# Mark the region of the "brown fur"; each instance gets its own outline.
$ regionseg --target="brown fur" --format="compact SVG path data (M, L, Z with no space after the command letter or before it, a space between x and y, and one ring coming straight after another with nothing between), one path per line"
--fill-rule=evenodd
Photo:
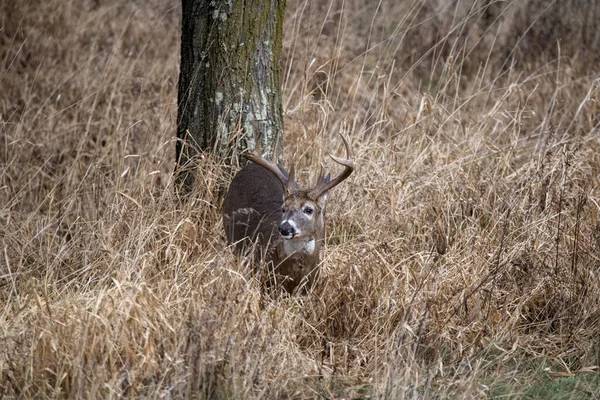
M272 272L271 278L292 294L301 283L306 290L311 287L318 274L319 254L324 237L324 217L327 192L347 178L354 170L351 149L347 138L341 134L348 155L346 159L331 156L335 162L345 167L344 171L333 179L321 176L314 187L308 190L299 189L294 177L294 170L289 174L283 168L252 154L245 154L251 162L240 170L231 183L223 208L223 222L229 244L235 243L237 253L242 254L249 244L255 244L255 259L263 260L270 264Z
M253 163L248 163L233 179L223 206L223 222L228 242L235 245L235 251L239 256L255 243L255 261L263 260L269 264L269 268L273 273L270 280L283 286L290 294L305 280L305 288L310 288L318 274L319 254L324 236L324 216L325 196L321 196L317 199L310 197L310 191L295 189L284 198L285 193L282 183L266 169ZM285 216L294 220L302 235L297 240L314 241L314 251L310 254L299 251L287 255L284 246L284 241L277 230L284 217L283 207L286 211ZM309 201L314 207L313 217L309 221L294 217L302 214L302 208Z

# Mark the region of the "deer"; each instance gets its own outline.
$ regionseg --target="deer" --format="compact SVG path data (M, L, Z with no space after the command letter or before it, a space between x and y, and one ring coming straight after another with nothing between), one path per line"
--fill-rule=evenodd
M234 254L242 255L253 249L256 266L263 260L268 267L269 273L268 285L281 285L290 295L300 287L304 294L311 288L319 272L320 252L325 236L325 208L328 192L349 177L355 169L351 149L347 137L340 133L346 150L346 159L329 154L331 158L345 169L336 177L330 180L330 173L326 176L321 172L314 187L306 189L300 187L295 179L295 169L293 165L289 173L282 167L248 151L242 154L249 162L233 178L223 204L223 223L228 245L233 246Z

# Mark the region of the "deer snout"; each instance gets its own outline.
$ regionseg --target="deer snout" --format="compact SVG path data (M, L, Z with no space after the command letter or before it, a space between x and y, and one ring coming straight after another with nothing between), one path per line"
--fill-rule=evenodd
M293 238L296 234L296 230L294 226L287 221L285 221L278 228L280 233L283 238L289 239Z

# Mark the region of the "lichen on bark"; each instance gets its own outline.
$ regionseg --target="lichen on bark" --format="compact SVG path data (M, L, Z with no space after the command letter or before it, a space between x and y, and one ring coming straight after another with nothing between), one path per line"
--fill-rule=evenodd
M259 148L263 156L272 159L274 154L281 158L283 143L283 127L280 74L282 29L285 0L183 0L182 36L181 45L181 66L178 97L178 134L177 155L180 165L191 162L198 152L213 151L221 158L231 162L241 151ZM190 184L189 177L185 177L186 184Z

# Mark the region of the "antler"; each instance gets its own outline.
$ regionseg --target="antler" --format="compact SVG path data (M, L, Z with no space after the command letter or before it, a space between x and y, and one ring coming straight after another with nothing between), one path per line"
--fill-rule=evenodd
M331 155L330 156L335 162L345 167L344 171L339 175L331 180L325 178L321 178L315 187L311 192L314 196L315 200L331 189L339 184L351 175L355 168L354 162L352 160L352 152L347 137L340 132L340 134L345 146L347 155L345 159Z
M293 185L294 177L294 173L293 168L288 179L284 174L277 165L257 155L248 152L242 155L252 162L262 167L268 171L281 181L283 186L287 191L291 182Z
M340 134L345 146L347 155L345 159L330 154L330 156L335 162L345 167L344 171L340 175L329 181L329 176L320 178L316 186L310 191L313 198L316 199L349 177L355 169L354 163L352 160L352 151L346 136L341 133ZM280 180L284 188L288 193L293 190L296 186L293 166L288 177L281 171L277 165L259 156L252 153L245 153L242 155L252 162L264 168Z

